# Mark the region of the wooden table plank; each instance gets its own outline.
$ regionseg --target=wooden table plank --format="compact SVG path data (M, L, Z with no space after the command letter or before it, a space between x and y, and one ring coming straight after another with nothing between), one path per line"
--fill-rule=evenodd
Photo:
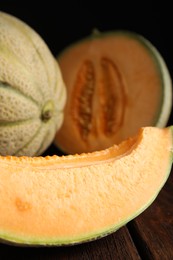
M173 260L173 170L167 182L153 204L138 217L134 220L130 222L128 226L131 234L140 253L145 259L164 259L164 260L168 259Z
M6 260L7 259L14 260L12 259L22 260L20 259L29 260L61 260L104 260L108 259L109 260L139 260L141 259L131 238L128 230L125 226L113 234L95 241L69 247L54 247L44 248L46 247L34 248L18 247L0 244L0 259Z

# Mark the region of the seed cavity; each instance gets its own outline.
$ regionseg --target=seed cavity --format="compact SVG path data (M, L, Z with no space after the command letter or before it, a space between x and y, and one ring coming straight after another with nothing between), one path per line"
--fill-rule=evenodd
M106 136L114 135L116 133L123 123L125 112L126 99L125 90L125 86L123 76L120 71L117 65L109 58L105 57L101 57L99 64L99 68L94 66L94 61L90 60L85 60L82 64L78 71L74 85L73 90L71 97L71 109L72 117L76 126L78 132L84 142L87 142L90 134L101 132ZM97 105L97 109L95 110L97 114L94 114L93 107Z
M99 90L100 110L100 126L105 134L106 135L114 135L118 130L121 126L123 122L125 111L125 105L126 101L125 92L125 87L123 82L123 78L118 68L114 62L110 59L103 56L100 62L101 68L101 80L99 86Z
M82 65L80 68L76 78L74 89L74 93L72 95L73 100L71 110L73 114L73 118L76 123L77 126L81 136L84 141L86 141L89 134L91 130L92 124L92 117L93 97L95 85L95 76L94 67L92 61L86 60Z

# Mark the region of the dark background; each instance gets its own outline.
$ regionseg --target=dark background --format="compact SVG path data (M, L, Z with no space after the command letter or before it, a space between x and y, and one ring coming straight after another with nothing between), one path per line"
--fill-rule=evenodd
M163 57L167 65L173 80L173 8L170 6L172 1L129 1L113 1L101 0L97 2L93 0L92 2L86 1L77 1L71 0L67 1L59 0L25 1L17 1L0 0L0 10L11 14L19 18L36 30L45 41L52 52L55 56L68 45L90 34L94 28L98 28L100 31L104 31L122 29L133 31L142 35L150 41L156 47ZM103 239L94 243L68 248L24 248L10 247L0 244L0 250L1 254L0 259L5 260L12 259L53 259L112 259L119 251L122 255L121 260L132 254L127 245L127 241L122 239L125 232L122 228L115 236L109 236L106 241ZM163 235L164 243L167 237L162 234L163 229L169 229L167 223L171 223L171 219L169 218L167 205L172 205L168 203L172 196L165 192L165 197L159 200L157 204L140 220L143 224L144 234L147 240L153 237L153 241L156 241L156 248L158 253L168 249L162 247L162 240L157 239L159 235ZM154 228L150 230L151 224L155 224L154 220L159 219L159 228ZM172 112L168 125L173 124L173 114ZM149 249L144 242L144 252L152 248L153 243ZM166 197L166 206L162 208L160 206ZM54 154L54 150L52 146L47 153ZM156 230L156 237L153 232ZM172 186L167 186L171 190ZM148 223L148 230L146 227ZM170 236L172 234L170 229ZM170 245L166 243L164 245Z
M142 35L150 41L156 47L163 57L173 79L173 41L172 37L173 31L173 13L171 12L172 8L169 3L170 1L106 1L73 1L54 0L32 1L17 1L0 0L0 10L11 14L19 18L36 30L45 41L53 54L55 56L68 45L78 40L91 34L92 30L96 28L101 31L123 29L136 32ZM173 116L171 115L168 125L173 123Z

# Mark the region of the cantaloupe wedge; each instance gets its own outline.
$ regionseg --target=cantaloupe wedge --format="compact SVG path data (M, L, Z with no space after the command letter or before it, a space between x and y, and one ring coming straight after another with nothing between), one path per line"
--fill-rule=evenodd
M172 164L172 149L173 127L164 128L146 127L141 128L137 136L122 142L119 146L115 145L108 149L96 152L78 155L72 155L60 157L56 156L40 157L16 157L10 156L4 157L0 157L0 237L2 241L10 243L29 245L68 245L92 240L109 234L115 231L144 211L154 200L165 183L169 175Z

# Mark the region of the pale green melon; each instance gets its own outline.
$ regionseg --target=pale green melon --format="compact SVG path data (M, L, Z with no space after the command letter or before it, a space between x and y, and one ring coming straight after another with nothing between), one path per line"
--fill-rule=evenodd
M56 132L61 126L63 119L63 113L66 97L66 91L59 67L47 45L41 37L31 28L26 24L17 18L0 11L0 155L26 155L30 156L42 154L52 141Z

